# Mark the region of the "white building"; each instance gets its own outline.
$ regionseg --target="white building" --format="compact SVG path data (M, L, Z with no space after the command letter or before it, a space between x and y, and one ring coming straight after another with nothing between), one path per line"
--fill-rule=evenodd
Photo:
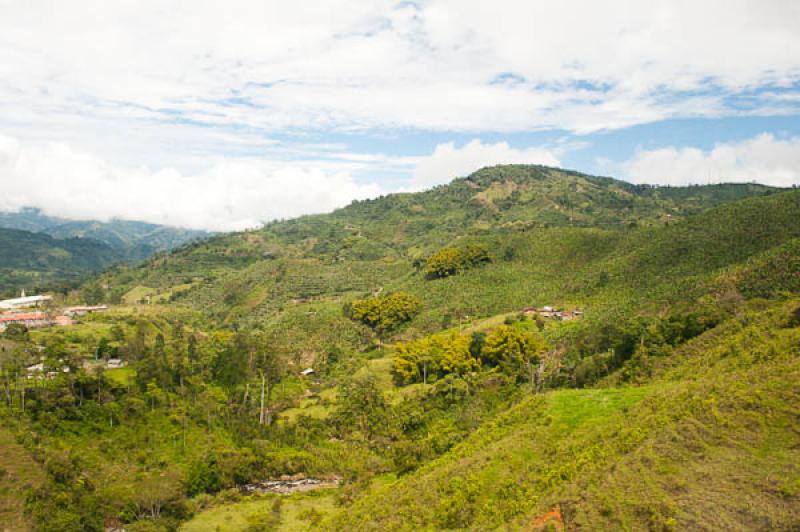
M33 307L37 307L43 304L44 302L52 300L51 296L42 295L30 296L26 296L24 289L21 294L21 297L12 299L0 300L0 310L12 310Z

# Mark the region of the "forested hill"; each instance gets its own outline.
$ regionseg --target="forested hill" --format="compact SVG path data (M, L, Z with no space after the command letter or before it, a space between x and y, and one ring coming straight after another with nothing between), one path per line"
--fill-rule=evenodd
M18 495L8 495L39 530L101 530L111 522L130 530L510 530L795 530L800 522L800 395L800 190L777 190L750 184L654 189L535 165L488 168L428 191L357 202L336 212L271 223L258 230L218 236L158 255L137 266L118 265L89 280L78 295L112 304L108 312L88 315L71 328L13 332L14 349L0 352L8 382L18 383L0 404L44 481L21 502ZM48 367L72 367L40 381L23 377L42 352ZM319 491L299 494L247 493L288 480ZM103 367L105 359L119 359L125 367Z
M84 238L75 238L59 239L43 234L20 230L0 228L0 295L9 297L24 287L30 293L42 288L49 289L68 286L81 280L89 274L99 271L122 259L120 254L105 243L96 240Z
M266 295L265 288L275 282L275 268L286 274L270 292L270 301L312 297L379 288L395 275L387 270L403 272L414 263L418 265L433 251L456 241L505 239L510 235L533 232L547 238L557 233L548 230L572 230L569 235L590 234L593 248L600 241L614 241L628 234L664 227L724 204L745 198L772 195L780 190L756 184L734 184L682 187L635 186L622 181L534 165L513 165L484 168L469 176L424 192L395 194L371 200L357 201L332 213L270 223L260 230L223 235L190 244L169 254L160 256L136 268L120 267L104 278L117 295L139 286L165 290L180 285L184 302L199 302L208 309L229 310L246 298L256 307ZM602 236L591 230L603 230Z
M208 232L126 220L112 220L107 222L80 220L70 220L44 215L39 209L28 208L15 212L0 212L0 227L23 230L46 234L59 239L67 239L76 237L96 240L106 244L115 250L122 260L136 262L144 259L159 251L169 250L192 240L209 236Z

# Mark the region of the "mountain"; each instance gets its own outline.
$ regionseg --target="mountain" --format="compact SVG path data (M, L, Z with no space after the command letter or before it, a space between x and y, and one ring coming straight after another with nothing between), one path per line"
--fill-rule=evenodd
M45 530L94 530L105 526L157 530L792 530L800 524L800 394L800 191L748 185L648 187L541 166L504 166L485 169L435 189L356 202L336 212L271 223L258 230L216 236L156 255L138 265L119 264L93 277L83 286L113 307L68 329L41 330L0 353L8 382L20 382L0 408L31 460L18 460L43 480L20 501L9 478L7 506ZM47 364L64 363L76 369L42 380L15 378L44 349ZM120 358L127 366L104 369L98 358ZM13 464L0 453L0 467L13 472ZM554 318L545 306L568 311Z
M114 220L107 222L70 220L44 215L39 209L25 208L17 212L0 212L0 227L18 229L47 234L55 238L65 239L78 237L97 240L110 246L126 261L137 262L146 258L157 252L172 249L192 240L208 237L209 233L197 230L191 230L136 221Z
M84 238L74 238L58 239L45 234L13 229L0 228L0 295L12 296L23 288L32 293L42 288L51 289L73 285L92 273L99 271L121 260L119 253L107 244L96 240Z
M450 184L419 193L395 194L372 200L359 201L329 214L308 216L269 224L259 230L224 235L191 244L135 268L124 268L104 280L122 292L138 286L165 291L180 285L182 301L226 319L260 319L293 301L315 298L339 297L386 287L425 291L435 289L408 276L410 265L446 245L481 241L493 250L496 259L486 272L513 265L509 281L517 282L518 268L532 269L539 275L522 278L524 283L558 275L557 268L569 268L572 285L597 282L591 279L578 281L579 272L603 268L589 263L614 258L606 255L616 246L648 246L654 235L671 235L681 231L679 222L730 202L753 197L770 197L780 190L752 184L679 187L636 186L621 181L539 166L512 165L486 168ZM534 293L518 290L509 295L517 306L543 298ZM485 312L502 310L498 304L490 309L476 301L464 302L464 309Z

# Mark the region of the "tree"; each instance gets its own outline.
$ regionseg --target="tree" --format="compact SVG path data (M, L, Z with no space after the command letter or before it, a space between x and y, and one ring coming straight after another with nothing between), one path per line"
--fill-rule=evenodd
M227 347L218 353L214 362L213 374L216 380L225 387L232 389L247 382L249 375L250 368L249 363L252 347L250 335L243 331L237 333Z
M256 354L256 368L259 374L261 382L261 387L259 417L259 425L270 425L272 421L272 412L271 405L274 386L279 383L286 371L286 359L275 349L270 347L270 344L262 334L257 341Z
M446 277L460 273L468 269L487 262L492 262L487 249L483 246L477 245L467 245L462 247L452 247L444 248L432 254L427 260L425 264L425 272L427 277L433 279Z
M534 386L535 380L535 365L539 363L540 357L547 347L545 340L538 333L526 332L505 325L496 328L488 334L482 347L481 354L483 361L489 365L499 366L508 373L520 375L524 370L531 385Z
M373 375L367 375L366 377L348 380L341 385L337 398L338 407L334 414L334 420L341 432L349 432L354 429L361 433L367 439L371 439L380 434L386 434L389 429L389 415L388 406L382 392L381 392Z
M12 323L7 326L4 333L5 337L11 340L22 341L28 341L29 337L29 333L28 329L24 324L18 323Z
M386 333L395 330L401 325L413 319L419 312L421 305L419 299L410 294L402 292L393 292L383 296L353 301L346 311L353 320L359 321L372 328L380 334Z
M471 338L467 336L458 334L454 332L447 336L440 339L439 346L441 353L441 359L440 366L445 373L450 373L462 376L467 373L474 371L480 368L481 362L479 358L473 357L470 351Z
M409 342L396 345L392 372L396 380L401 384L407 384L415 382L428 382L433 375L440 377L448 374L463 375L480 368L481 360L472 352L473 337L459 334L454 331L449 333L435 335Z
M92 283L84 287L82 291L81 296L84 302L89 305L96 305L100 303L104 300L105 294L103 289L98 283Z

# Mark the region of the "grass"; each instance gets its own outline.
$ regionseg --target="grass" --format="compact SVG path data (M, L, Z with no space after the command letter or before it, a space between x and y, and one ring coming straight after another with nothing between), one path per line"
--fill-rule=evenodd
M575 390L561 390L548 394L548 413L554 420L553 425L560 431L565 433L586 425L628 408L640 401L651 391L651 387Z
M558 507L568 529L644 530L789 530L800 521L800 433L795 429L800 410L800 327L781 326L798 305L797 300L753 309L685 344L653 370L657 378L648 386L555 391L529 397L483 425L460 444L432 462L386 486L373 488L323 524L326 530L494 529L501 523L510 530L524 529Z
M235 532L245 531L259 521L270 521L270 529L279 532L298 532L315 530L318 521L334 511L334 497L328 488L314 491L289 495L269 495L208 509L197 514L189 521L181 526L180 532L212 532L216 531Z
M112 381L124 386L127 386L136 375L136 371L132 368L113 368L105 371L105 376Z
M23 506L27 489L38 485L43 481L44 476L38 465L34 462L28 453L21 445L17 443L11 431L0 424L0 530L7 531L21 532L34 529L25 516Z
M122 298L124 303L128 305L133 305L137 304L141 300L156 293L157 291L156 289L144 286L139 285L134 287L127 292Z

